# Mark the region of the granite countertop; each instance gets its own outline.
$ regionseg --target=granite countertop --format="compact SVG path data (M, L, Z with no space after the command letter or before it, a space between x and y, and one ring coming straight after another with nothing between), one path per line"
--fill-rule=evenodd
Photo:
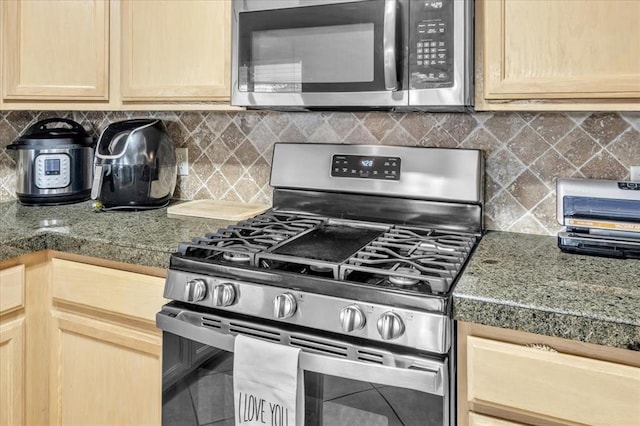
M563 253L557 248L557 237L501 232L487 232L454 290L454 318L459 320L609 346L640 351L640 260L607 258Z
M454 290L454 319L615 347L640 350L640 260L621 260L561 253L557 246L555 237L499 232L487 232ZM218 220L167 218L166 209L131 212L94 212L90 202L57 207L24 207L15 202L0 203L0 261L39 250L50 249L128 263L167 269L170 255L180 243L227 226L233 222Z
M13 257L45 249L55 250L84 255L133 264L162 268L168 268L170 253L175 252L180 242L189 241L194 237L226 227L233 222L221 220L184 218L180 219L167 218L166 208L135 212L114 211L110 212L97 212L93 210L91 201L63 206L37 207L28 207L20 205L16 202L0 203L0 261Z

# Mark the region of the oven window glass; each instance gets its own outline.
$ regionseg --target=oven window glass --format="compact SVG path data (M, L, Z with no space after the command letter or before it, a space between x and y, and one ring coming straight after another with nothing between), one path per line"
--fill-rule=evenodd
M414 425L443 425L443 398L417 391L367 382L356 381L328 375L322 375L317 373L305 372L305 425L393 426Z
M280 29L254 32L252 38L252 60L254 85L258 88L262 87L267 88L276 83L286 84L300 92L302 83L338 83L346 81L355 82L372 82L374 75L373 69L374 63L373 51L374 47L374 25L370 23L328 26L320 27Z
M408 425L423 426L443 426L444 398L413 390L354 380L306 371L304 375L305 407L305 426L375 426L379 425L392 426ZM165 332L163 343L163 404L162 411L163 425L225 425L234 425L233 376L233 353L211 347Z

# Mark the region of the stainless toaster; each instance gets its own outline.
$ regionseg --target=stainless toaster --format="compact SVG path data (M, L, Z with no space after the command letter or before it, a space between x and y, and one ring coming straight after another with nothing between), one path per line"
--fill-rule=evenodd
M557 179L557 220L563 227L558 236L558 247L565 252L624 258L640 258L640 182L587 179Z

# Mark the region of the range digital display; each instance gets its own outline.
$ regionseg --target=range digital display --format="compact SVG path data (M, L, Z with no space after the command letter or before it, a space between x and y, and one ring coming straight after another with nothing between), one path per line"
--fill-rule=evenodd
M397 157L361 156L357 155L334 155L332 161L331 177L345 177L365 179L400 180L401 168L401 159Z

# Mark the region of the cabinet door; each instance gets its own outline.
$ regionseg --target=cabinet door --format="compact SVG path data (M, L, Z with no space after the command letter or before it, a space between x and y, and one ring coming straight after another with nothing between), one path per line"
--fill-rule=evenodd
M25 424L24 420L25 408L24 390L25 392L24 380L24 320L23 316L9 321L0 320L0 425L21 425Z
M147 326L155 324L155 315L167 301L163 296L164 282L163 278L60 259L52 259L52 295L54 302L63 303L81 309L85 308L111 316L116 317L121 321L136 320Z
M167 0L159 2L124 0L122 4L121 43L122 65L121 88L123 101L147 101L151 100L194 101L229 100L230 58L231 13L230 0L193 0L189 1Z
M24 265L18 265L13 267L1 270L0 271L0 315L10 311L24 307L24 279L25 270Z
M54 310L52 329L52 364L50 380L51 387L50 424L55 425L67 424L76 425L103 424L108 425L161 425L161 336L141 332L105 321Z
M2 12L2 27L3 62L3 99L8 100L106 100L108 96L108 35L109 3L105 0L5 0L1 2Z
M596 0L584 1L562 0L517 1L502 0L478 1L478 21L477 44L483 55L477 65L482 66L484 91L481 96L486 100L545 99L574 99L576 104L590 100L615 100L620 104L637 102L640 98L640 57L637 52L640 41L640 2L633 0Z
M24 264L0 270L0 425L25 425L25 376L24 363L25 333L23 312L16 312L24 307L24 291L25 271Z
M165 301L162 297L164 279L147 275L59 259L52 259L51 264L53 312L52 319L50 386L50 424L160 425L162 371L161 366L162 334L155 326L155 315Z
M569 422L593 425L636 425L640 414L640 368L578 356L530 348L519 345L470 336L466 341L467 394L462 396L472 403L506 408L538 418L555 419L558 423Z

